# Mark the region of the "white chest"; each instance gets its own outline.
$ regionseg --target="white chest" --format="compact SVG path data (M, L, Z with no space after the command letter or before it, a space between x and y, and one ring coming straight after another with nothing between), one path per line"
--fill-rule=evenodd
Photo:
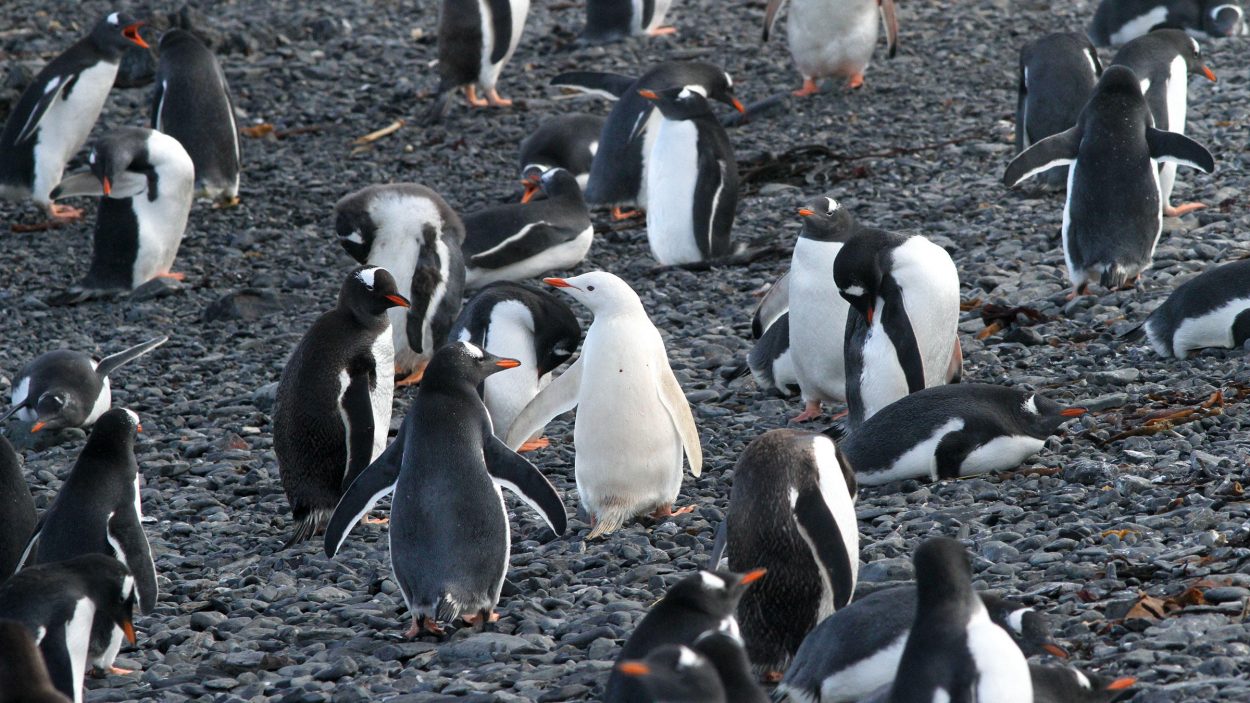
M688 121L661 120L657 128L656 140L646 167L646 177L648 182L647 221L648 238L653 255L660 264L665 265L696 262L703 258L695 238L693 211L700 205L695 202L695 190L699 175L698 132L694 124Z

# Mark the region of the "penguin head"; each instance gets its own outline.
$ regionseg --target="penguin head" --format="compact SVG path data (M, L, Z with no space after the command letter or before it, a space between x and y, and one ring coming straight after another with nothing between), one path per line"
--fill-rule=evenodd
M724 700L723 684L715 667L707 657L684 645L670 644L653 649L643 660L627 660L619 663L616 668L622 675L639 680L656 701L703 701Z
M1025 394L1018 411L1024 421L1026 430L1032 435L1039 438L1044 438L1050 436L1066 421L1084 415L1087 411L1082 407L1064 407L1052 400L1042 395L1034 393Z
M394 278L386 269L374 266L360 266L350 272L342 285L339 296L339 305L349 311L355 319L365 323L373 322L384 316L388 309L398 307L410 308L410 301L400 294Z
M873 323L876 311L875 307L884 273L878 247L864 237L856 237L847 242L838 253L833 266L834 280L841 296L866 319L870 326Z
M944 537L935 537L927 540L917 547L913 555L914 570L916 575L919 608L918 617L925 609L956 602L962 606L980 607L980 601L973 590L971 582L971 567L966 549L956 540Z
M733 614L740 599L750 585L765 575L767 569L759 568L743 573L724 571L700 571L683 579L670 588L662 602L681 605L686 608L718 617L727 617Z
M687 120L713 114L707 99L707 89L700 85L688 85L675 87L657 91L646 89L638 90L639 95L651 102L657 107L665 118L671 120Z
M544 278L544 283L560 289L582 303L597 315L631 311L641 307L641 302L636 293L626 282L613 274L602 271L594 271L570 278Z
M32 433L39 432L46 429L53 430L82 425L87 416L86 408L83 408L74 395L63 389L54 389L45 392L36 400L35 409L37 420L31 428Z
M359 263L366 263L380 224L375 222L370 211L370 204L373 200L372 194L366 189L343 197L335 204L335 229L340 245Z
M1085 109L1091 109L1094 97L1104 94L1112 94L1126 96L1137 96L1144 105L1144 99L1141 92L1140 81L1134 71L1126 66L1118 65L1113 65L1106 68L1095 87L1094 93Z
M88 159L91 172L99 180L103 197L126 198L136 195L134 188L155 176L155 169L149 148L149 138L153 132L144 128L123 127L111 130L101 137L90 153ZM137 174L142 180L134 178Z
M150 45L139 35L139 29L145 24L124 13L113 12L100 20L91 31L90 40L99 49L109 56L120 56L125 49L132 45L147 49Z
M804 219L800 237L825 242L847 242L855 231L855 221L849 210L830 197L821 197L809 207L801 208L798 212Z
M1202 27L1206 34L1215 37L1230 37L1245 33L1244 18L1244 11L1238 5L1227 0L1208 0L1202 22Z
M121 453L132 455L137 433L142 431L139 416L133 411L123 408L113 408L103 414L92 428L82 454L112 455Z
M747 109L734 95L734 83L732 77L726 72L722 72L719 76L710 81L707 86L706 96L731 106L740 113L747 114Z
M460 341L447 344L438 349L429 363L422 380L422 388L429 388L433 386L461 384L466 383L474 389L489 376L501 371L522 366L518 360L496 356L469 342Z
M1031 608L998 596L982 593L981 599L988 611L991 620L1008 632L1026 656L1048 653L1062 659L1067 659L1069 654L1055 642L1049 627L1042 615Z

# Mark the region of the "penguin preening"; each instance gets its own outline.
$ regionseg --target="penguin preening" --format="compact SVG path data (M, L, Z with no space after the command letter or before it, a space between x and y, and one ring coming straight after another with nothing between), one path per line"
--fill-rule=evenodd
M1146 339L1150 347L1161 356L1184 359L1194 352L1206 348L1239 348L1250 338L1250 267L1250 260L1241 260L1215 267L1183 283L1175 289L1163 303L1153 310L1144 322L1124 336L1131 340Z
M37 648L32 635L22 623L12 620L0 620L0 651L5 653L0 659L0 699L6 703L69 703L70 699L56 689L52 683L42 655Z
M591 309L596 317L587 332L580 357L563 373L538 393L516 419L507 434L506 445L517 448L556 416L576 407L574 431L576 482L583 509L590 515L592 528L586 540L617 530L628 518L650 512L656 518L693 511L693 505L674 511L672 507L681 487L683 453L695 477L700 476L703 461L700 439L688 402L670 367L663 339L649 318L637 294L626 282L608 272L591 272L567 279L549 278L543 281L562 290Z
M31 432L90 426L111 408L111 393L110 374L123 365L153 350L168 341L168 337L161 336L98 360L86 353L63 349L45 353L23 366L14 379L10 394L11 408L0 417L0 423L15 413L24 422L32 423Z
M438 63L440 80L434 102L427 114L427 121L439 121L447 115L452 92L464 87L468 103L473 107L510 106L513 101L500 97L496 82L520 41L531 0L442 0L439 15L438 42ZM487 94L485 98L478 97L479 88Z
M598 149L600 135L606 120L603 116L587 114L572 114L551 116L543 120L539 127L522 141L519 151L519 174L525 189L524 202L529 201L538 190L537 176L555 168L562 168L574 176L580 188L584 190L587 184L594 156Z
M35 506L17 454L8 439L0 435L0 583L17 569L28 538L37 523Z
M1018 93L1015 128L1015 144L1017 153L1022 152L1036 142L1074 126L1102 71L1102 66L1096 50L1085 35L1069 32L1055 32L1027 44L1020 51ZM1048 187L1060 187L1067 182L1068 168L1056 167L1041 176Z
M486 625L497 617L494 612L510 561L510 526L500 487L506 487L532 508L558 537L565 532L567 518L558 492L534 466L494 437L489 416L476 389L490 374L519 366L519 361L494 356L471 344L462 342L443 345L435 355L394 443L352 483L337 506L325 535L325 554L334 557L352 525L383 496L393 491L389 535L392 569L413 621L405 636L414 638L423 632L443 633L439 624L463 616L467 623Z
M387 270L364 265L349 273L340 289L337 306L317 319L296 347L282 372L273 413L274 447L282 484L292 509L294 527L287 548L316 534L324 527L347 486L384 450L390 425L393 393L394 356L388 310L410 306Z
M662 36L676 34L676 28L662 24L673 0L586 0L586 24L579 36L579 40L588 43L604 43L619 40L633 35Z
M10 114L0 137L0 196L15 200L29 198L58 218L82 216L80 210L52 203L52 191L61 181L65 166L85 143L104 105L117 73L122 55L128 46L149 47L138 32L143 23L115 11L97 22L91 32L45 66L26 89Z
M461 247L465 241L465 228L461 219L442 197L430 189L410 183L368 186L341 198L335 205L335 229L341 245L357 262L386 268L395 279L399 294L411 302L411 307L390 309L396 375L407 374L396 385L411 385L419 382L424 368L435 351L444 341L460 310L466 273Z
M1063 216L1062 240L1073 296L1084 295L1090 282L1097 279L1104 288L1113 289L1134 285L1143 270L1149 267L1162 226L1162 204L1157 162L1173 162L1211 173L1216 166L1213 157L1202 145L1184 135L1156 129L1137 75L1128 67L1112 65L1105 70L1075 127L1040 141L1010 161L1002 179L1007 188L1056 166L1071 164Z
M1095 12L1088 31L1089 37L1095 45L1102 47L1123 44L1159 27L1179 28L1196 37L1211 39L1245 34L1247 30L1244 20L1244 11L1237 0L1102 0Z
M221 67L213 53L191 32L175 28L164 33L159 44L160 60L156 76L151 115L151 127L175 138L184 146L194 165L196 192L223 205L237 205L241 167L240 140L228 85Z
M844 77L852 89L860 87L864 81L863 73L871 61L878 38L878 10L885 25L888 57L893 58L897 52L898 25L894 0L792 0L787 22L787 37L790 52L803 78L803 86L792 94L799 97L809 96L819 92L818 80L827 77ZM777 13L785 0L770 0L765 13L763 40L767 42L775 24Z

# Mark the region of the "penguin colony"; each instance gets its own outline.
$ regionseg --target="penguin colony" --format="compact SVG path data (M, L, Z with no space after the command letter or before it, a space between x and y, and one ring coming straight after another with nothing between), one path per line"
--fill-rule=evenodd
M1088 410L1068 397L963 374L958 269L947 250L923 234L856 218L856 205L829 192L797 205L801 228L788 269L762 296L750 325L757 344L742 366L763 392L801 399L800 424L836 412L818 427L762 430L739 457L704 455L720 428L695 416L670 355L663 312L647 308L637 290L649 284L583 265L595 245L596 221L642 217L651 255L662 267L732 266L741 251L739 171L721 103L750 118L740 129L769 129L771 117L742 105L732 76L711 62L675 61L634 67L638 76L586 70L557 75L551 86L607 98L609 114L551 114L518 148L521 197L462 213L430 186L413 183L361 183L324 212L340 245L358 265L326 273L340 286L337 302L312 297L302 303L319 313L276 374L271 445L290 512L282 551L334 559L347 544L385 532L403 637L441 640L496 628L500 600L528 595L507 577L517 548L558 539L595 551L616 532L668 522L705 507L681 495L685 475L733 467L732 479L709 475L728 502L703 569L680 575L648 610L591 696L606 701L762 702L1115 701L1135 696L1137 681L1072 669L1044 614L1045 597L979 592L973 554L939 528L909 554L915 584L861 592L860 532L855 504L861 490L1015 470ZM172 28L156 40L141 20L111 11L32 79L0 133L0 196L36 205L57 229L84 216L58 199L97 197L90 268L81 282L48 299L55 306L120 304L156 279L184 279L171 269L188 230L212 208L245 207L246 166L228 70L193 32ZM168 363L186 330L173 331L98 359L80 350L50 349L12 373L7 433L86 437L55 495L35 504L17 450L0 436L0 701L89 701L85 676L132 675L115 664L124 647L139 645L169 577L158 573L143 511L143 487L154 479L135 458L144 427L135 410L113 406L110 378L119 367L145 355ZM1205 202L1173 203L1178 165L1212 175L1220 158L1186 133L1191 75L1215 81L1202 42L1245 34L1244 12L1233 2L1102 0L1087 30L1025 38L1020 47L1015 152L1001 178L1008 188L1034 177L1066 191L1059 239L1075 299L1095 285L1114 290L1145 284L1165 219L1201 210ZM454 121L459 90L472 108L510 108L498 90L525 31L529 0L442 0L426 122ZM895 57L908 12L890 0L791 0L785 36L804 85L787 99L821 100L821 79L836 77L871 100L864 73L876 51ZM1250 338L1250 268L1234 260L1192 277L1120 339L1181 361L1206 348L1239 348ZM66 172L92 135L125 52L154 47L159 57L148 124L99 127L80 171ZM680 35L667 0L589 1L579 44ZM571 445L576 499L556 487L551 456ZM572 436L547 436L549 423L572 410ZM767 42L785 3L771 0L762 17Z

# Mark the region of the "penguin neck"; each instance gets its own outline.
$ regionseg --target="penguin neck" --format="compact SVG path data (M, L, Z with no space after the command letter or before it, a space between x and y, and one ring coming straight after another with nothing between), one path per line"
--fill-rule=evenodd
M339 307L342 314L359 326L367 330L375 332L380 332L386 329L389 324L389 317L385 311L376 314L363 311L351 305L340 305Z
M133 440L121 440L111 437L99 437L93 434L88 439L79 459L88 458L111 460L121 459L128 463L134 461L134 445Z

